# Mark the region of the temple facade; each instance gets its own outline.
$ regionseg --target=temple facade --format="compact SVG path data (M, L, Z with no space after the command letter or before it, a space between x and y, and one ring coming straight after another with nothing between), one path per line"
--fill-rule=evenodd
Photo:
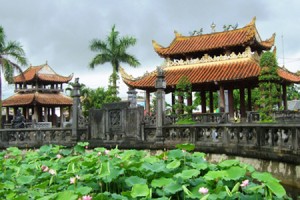
M176 86L181 77L187 77L192 85L192 92L200 92L201 104L201 112L206 113L208 112L213 113L215 109L213 105L213 93L217 92L219 100L219 108L221 112L225 112L225 105L227 105L230 118L234 117L234 105L233 90L239 90L240 100L240 116L246 118L246 111L250 111L254 108L251 102L251 91L258 86L258 79L261 69L259 62L261 54L265 51L274 50L275 34L265 41L261 39L255 24L256 18L253 18L252 22L241 28L206 34L202 34L193 36L184 36L175 31L175 37L168 47L161 46L156 41L152 41L154 49L158 55L165 59L164 63L161 67L164 71L166 83L166 87L165 91L172 94L172 104L175 104L175 98L179 99L183 97L175 97L174 93L176 89ZM156 91L155 84L157 72L147 73L140 77L135 78L128 74L121 67L120 71L122 78L125 83L130 88L138 89L146 91L146 111L150 113L150 93ZM283 67L279 67L277 72L280 78L282 101L282 106L287 110L287 101L286 86L292 83L300 83L300 77L295 74L290 72ZM193 101L191 94L186 104L191 105ZM209 97L209 105L206 105L206 98ZM248 97L246 103L246 93Z
M46 63L42 65L36 66L31 66L23 72L24 73L14 77L15 90L15 94L6 99L2 101L2 106L6 108L6 123L10 123L11 119L10 115L10 111L12 108L15 116L18 110L21 110L27 122L49 122L53 126L63 125L57 122L64 122L63 116L64 118L63 112L67 109L69 112L73 102L72 98L67 96L63 94L63 84L69 82L73 78L73 74L67 77L55 73L53 69ZM60 119L57 117L56 112L57 109L59 109L60 115Z

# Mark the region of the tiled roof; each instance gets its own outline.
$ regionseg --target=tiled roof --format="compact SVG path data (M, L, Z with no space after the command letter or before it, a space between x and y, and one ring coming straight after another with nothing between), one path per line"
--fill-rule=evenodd
M35 92L37 93L32 93L18 94L18 93L4 100L3 99L2 105L3 107L14 106L21 106L37 104L40 105L44 105L51 106L49 105L60 106L70 106L74 103L73 102L72 98L64 95L60 93L39 93Z
M300 76L296 75L297 74L292 73L287 70L283 68L279 68L278 71L278 75L285 80L289 82L296 83L300 83Z
M57 83L67 83L73 78L73 74L72 74L69 76L68 77L62 76L54 72L52 68L47 64L43 64L45 65L35 66L31 66L23 72L23 75L21 74L17 76L14 77L14 83L18 83L29 82L33 81L36 79L41 81Z
M164 68L165 76L166 83L168 87L175 86L179 80L182 76L188 77L189 81L193 84L199 84L216 82L235 81L248 79L252 78L256 78L259 76L261 69L257 61L249 58L250 59L241 59L233 61L228 61L209 63L196 64L194 65L176 66L168 67ZM126 73L122 67L120 71L123 80L127 85L134 88L143 89L150 88L154 89L157 73L154 71L136 79ZM300 77L279 67L278 71L278 75L284 80L288 82L296 83L300 83Z
M167 86L175 86L181 77L186 76L192 84L198 84L219 81L229 81L238 80L256 77L260 74L260 68L256 60L250 59L241 59L237 61L227 61L215 63L205 63L192 65L169 67L164 68L166 82ZM156 71L137 79L132 79L127 75L125 74L124 69L120 70L123 80L127 85L132 87L141 89L150 88L154 88L157 74Z
M243 45L243 46L247 46L255 41L262 49L268 50L274 45L275 33L269 40L261 41L255 25L255 17L250 24L244 27L239 29L213 33L209 34L205 34L194 36L183 36L175 31L175 38L169 46L170 47L163 47L154 41L153 42L153 46L155 50L160 56L165 57L172 55L184 54L188 53L199 52L206 52L214 49L225 48Z

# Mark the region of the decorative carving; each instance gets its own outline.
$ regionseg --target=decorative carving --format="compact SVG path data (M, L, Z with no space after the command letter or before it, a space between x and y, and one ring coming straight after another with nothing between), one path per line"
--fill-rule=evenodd
M165 67L175 66L188 65L199 64L206 63L217 62L233 60L241 59L250 58L257 60L259 60L259 54L258 56L257 52L252 52L250 47L246 47L245 51L243 53L239 53L237 54L233 52L229 55L224 55L216 56L212 57L207 54L203 54L205 55L201 58L182 60L184 59L176 59L174 60L166 59L164 63L165 65Z
M121 128L121 110L110 110L109 113L109 123L110 121L109 126L113 129L117 129Z

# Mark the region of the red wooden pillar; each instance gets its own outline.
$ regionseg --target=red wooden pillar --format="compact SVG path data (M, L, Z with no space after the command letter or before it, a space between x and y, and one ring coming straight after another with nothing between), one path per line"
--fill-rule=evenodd
M228 98L229 112L229 116L230 118L234 118L234 101L233 92L233 88L229 88L228 91Z
M220 106L220 112L225 112L225 101L224 88L221 84L220 86L220 90L219 88L220 96L220 103L219 108Z
M193 99L192 98L192 92L190 92L188 97L187 100L187 104L188 106L192 106Z
M146 94L146 95L145 99L146 97L145 102L145 109L147 114L150 114L150 93L147 89Z
M178 101L181 106L181 109L178 110L178 114L183 114L183 112L184 112L182 108L183 108L184 101L183 100L183 96L178 96Z
M213 97L213 91L209 91L209 105L210 113L214 113Z
M171 94L171 99L172 109L172 113L176 113L175 112L174 106L176 102L175 101L175 94L173 91Z
M246 114L245 109L246 111L245 106L245 92L244 87L241 87L240 90L240 110L241 118L246 118Z
M249 87L247 88L248 100L248 111L251 111L252 110L252 106L251 101L252 101L251 88Z
M206 94L204 90L203 89L200 93L201 99L201 109L202 113L206 113Z
M283 102L284 110L287 110L288 109L287 102L287 96L286 83L283 83L282 86L282 98Z

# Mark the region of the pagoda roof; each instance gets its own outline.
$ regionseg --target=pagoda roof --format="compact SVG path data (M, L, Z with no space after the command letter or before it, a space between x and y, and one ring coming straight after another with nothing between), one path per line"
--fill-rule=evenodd
M241 58L243 59L230 60L226 61L201 63L186 65L182 65L167 67L163 67L166 83L167 88L170 87L174 88L178 82L180 78L184 76L188 78L192 85L198 85L206 83L214 84L218 82L243 81L251 79L257 79L260 74L261 68L259 65L258 61L252 58ZM126 73L123 68L120 68L120 73L125 84L130 87L145 90L155 90L155 84L157 77L157 72L156 70L150 73L146 73L143 77L134 78ZM293 73L292 73L285 69L279 67L278 72L279 77L283 80L290 83L300 83L300 77Z
M59 106L70 106L74 103L72 98L60 93L40 93L36 92L34 93L17 93L8 98L4 100L3 99L2 105L3 107L16 106L27 106L32 105Z
M174 55L178 55L198 52L207 53L205 52L223 48L228 49L232 47L241 46L251 46L254 44L262 50L270 50L274 44L275 40L275 34L273 34L271 38L264 41L262 41L256 28L255 23L256 19L255 16L249 24L242 28L220 32L216 32L212 33L193 36L183 36L175 31L175 38L168 47L164 47L160 45L154 40L152 41L154 49L161 57L168 57Z
M31 66L24 71L23 74L18 75L14 77L14 83L18 83L31 82L37 80L43 82L62 83L67 83L73 78L73 74L70 75L66 77L67 76L62 76L58 74L47 64L48 63L42 65L36 66Z

